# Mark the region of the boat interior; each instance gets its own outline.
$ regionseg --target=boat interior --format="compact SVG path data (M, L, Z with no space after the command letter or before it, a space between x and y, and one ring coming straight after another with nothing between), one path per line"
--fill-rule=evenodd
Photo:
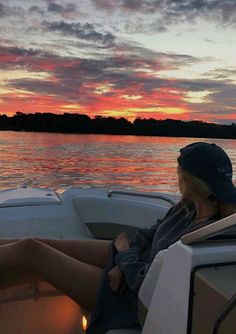
M139 292L139 306L140 328L118 329L110 330L105 334L165 334L169 333L184 334L217 334L235 334L236 322L236 214L185 236L166 250L159 253L153 262ZM60 189L56 191L26 187L17 188L0 191L0 238L24 238L31 237L69 239L112 239L118 232L126 231L132 239L137 228L152 226L158 218L162 218L171 206L179 200L178 195L136 192L121 190L94 188L78 188ZM0 274L0 334L7 334L61 334L75 334L85 333L90 315L72 300L38 277L24 278L13 271L6 276Z

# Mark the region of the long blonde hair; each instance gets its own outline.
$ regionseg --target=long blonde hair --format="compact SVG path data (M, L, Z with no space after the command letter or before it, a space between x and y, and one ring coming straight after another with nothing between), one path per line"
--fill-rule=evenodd
M212 200L215 204L217 209L223 217L229 216L230 215L234 213L236 213L236 204L227 204L220 201L212 192L208 186L204 181L188 172L185 170L178 164L178 171L182 176L184 183L188 184L188 185L192 192L193 192L203 198L207 198Z

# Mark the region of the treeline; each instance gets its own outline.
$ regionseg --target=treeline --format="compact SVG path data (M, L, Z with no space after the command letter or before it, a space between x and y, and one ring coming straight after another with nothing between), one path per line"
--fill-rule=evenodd
M186 121L166 119L166 120L145 119L137 118L132 122L129 121L122 117L122 118L107 117L97 116L93 119L86 115L78 114L72 114L66 113L62 115L46 113L25 114L21 112L17 112L15 116L9 117L5 115L0 115L0 130L26 131L35 132L52 132L69 133L92 134L108 134L131 135L164 136L187 137L218 138L227 138L236 139L236 124L226 125L211 123L206 123L199 121Z

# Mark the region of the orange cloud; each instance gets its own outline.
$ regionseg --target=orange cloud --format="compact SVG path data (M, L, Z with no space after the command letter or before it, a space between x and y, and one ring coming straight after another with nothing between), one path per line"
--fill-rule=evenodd
M171 68L175 62L182 64L188 62L188 57L175 55L158 53L158 57L141 58L135 55L109 56L104 59L87 59L56 56L38 51L15 48L4 48L0 46L0 68L1 72L0 89L0 113L13 114L18 111L28 113L43 112L62 113L66 112L87 114L91 116L100 115L118 117L125 117L131 120L137 117L162 119L171 118L186 120L197 119L206 121L216 119L231 119L236 116L233 109L235 98L235 84L224 81L207 79L173 79L158 77L158 69ZM210 113L217 106L222 112ZM137 49L132 50L137 52L141 50Z
M63 107L67 101L60 100L57 98L48 96L24 93L20 94L15 93L11 93L4 96L4 101L1 101L0 97L0 113L5 114L12 115L19 111L26 113L46 112L55 113L63 113L67 111Z

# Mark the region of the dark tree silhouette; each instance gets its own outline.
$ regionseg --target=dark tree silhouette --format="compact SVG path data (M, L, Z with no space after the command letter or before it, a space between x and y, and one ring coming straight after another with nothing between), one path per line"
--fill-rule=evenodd
M136 118L132 123L123 117L119 118L98 116L92 119L88 116L83 114L73 114L65 113L61 115L50 113L43 113L25 114L19 110L14 116L10 117L6 115L0 115L0 130L43 132L77 133L86 134L108 134L131 135L156 136L194 137L203 138L223 138L236 139L236 124L226 125L211 123L205 123L201 121L185 121L169 119L163 120L157 120L152 118L148 119Z

